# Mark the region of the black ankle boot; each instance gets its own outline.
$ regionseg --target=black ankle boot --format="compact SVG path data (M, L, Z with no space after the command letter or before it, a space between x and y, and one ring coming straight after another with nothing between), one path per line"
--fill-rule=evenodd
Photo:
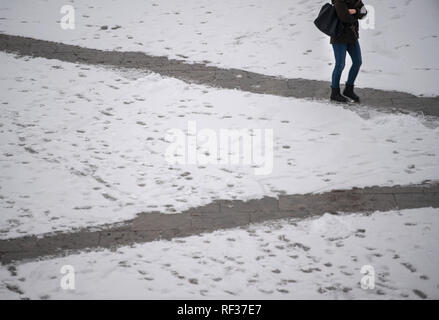
M332 91L331 93L330 100L339 102L343 103L347 103L348 101L348 99L342 95L340 93L340 88L332 88L331 86Z
M343 95L353 100L358 103L360 102L360 98L354 92L354 85L349 85L347 83L343 92Z

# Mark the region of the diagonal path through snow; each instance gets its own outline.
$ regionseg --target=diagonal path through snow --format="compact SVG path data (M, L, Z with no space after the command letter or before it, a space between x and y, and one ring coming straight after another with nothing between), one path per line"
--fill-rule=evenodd
M40 259L46 256L55 256L68 254L82 250L89 249L110 248L114 249L121 246L154 241L155 240L180 238L202 233L248 225L252 223L285 218L303 218L330 213L336 215L342 213L361 213L384 212L396 209L408 209L430 207L439 209L439 183L430 182L420 185L385 187L356 188L351 190L338 190L320 194L290 195L284 195L277 198L265 197L261 199L253 199L245 202L238 200L218 200L204 206L191 208L184 212L177 214L166 214L154 212L142 212L134 219L111 225L93 226L67 233L55 233L21 237L12 239L0 240L0 263L5 264L21 260Z
M439 276L437 269L439 262L438 241L439 209L424 208L363 215L359 214L334 216L330 215L302 220L288 219L251 225L244 228L225 230L168 241L164 240L96 252L84 252L58 258L0 266L0 299L7 299L227 299L439 299ZM75 290L63 290L60 285L63 275L60 271L63 266L73 267L75 274ZM363 265L373 269L374 288L365 290L360 287Z
M139 52L106 51L17 36L0 34L0 50L11 53L78 63L97 65L107 65L120 68L133 68L142 71L151 71L167 77L171 77L188 82L228 89L236 89L255 93L268 94L287 97L304 98L328 101L330 83L326 81L299 79L289 79L265 75L238 69L224 69L207 65L203 63L188 64L181 60L169 59L163 56L152 56ZM365 89L357 89L362 98L363 104L383 112L393 112L397 111L417 113L422 115L439 116L439 97L419 97L403 92L378 90L369 88ZM360 112L364 109L354 104L351 109Z
M76 0L72 3L65 3L55 0L17 0L0 2L0 33L29 37L88 48L112 51L141 52L151 56L157 56L205 64L223 69L238 69L277 77L297 79L329 80L334 62L332 49L328 37L312 25L321 7L327 0L304 1L300 0L187 0L130 0L128 4L122 1L94 0L92 4L87 0ZM375 25L372 21L359 31L364 63L357 84L363 88L371 87L386 90L398 90L424 96L438 96L439 57L439 21L437 17L439 6L437 0L423 0L423 5L419 6L416 1L386 0L367 0L366 4L372 8L369 16L374 16ZM60 22L62 16L59 9L67 4L75 8L75 29L61 29Z

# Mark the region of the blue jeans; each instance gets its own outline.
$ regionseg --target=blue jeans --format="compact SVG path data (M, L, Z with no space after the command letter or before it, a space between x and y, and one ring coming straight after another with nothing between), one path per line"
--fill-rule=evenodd
M334 69L332 76L332 88L340 88L340 82L341 76L345 66L346 52L348 52L352 60L352 66L349 72L347 83L349 85L354 85L355 80L359 72L362 61L361 49L358 41L354 42L356 43L350 44L346 43L342 43L332 44L336 63Z

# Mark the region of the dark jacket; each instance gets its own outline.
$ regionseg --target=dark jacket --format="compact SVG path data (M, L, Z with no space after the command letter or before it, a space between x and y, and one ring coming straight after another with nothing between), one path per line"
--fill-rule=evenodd
M331 44L336 43L355 43L359 38L359 25L358 20L364 18L365 14L360 13L361 9L364 5L361 0L332 0L332 3L335 7L338 17L344 25L344 30L342 34L338 38L331 37ZM356 9L357 13L353 15L349 14L349 9Z

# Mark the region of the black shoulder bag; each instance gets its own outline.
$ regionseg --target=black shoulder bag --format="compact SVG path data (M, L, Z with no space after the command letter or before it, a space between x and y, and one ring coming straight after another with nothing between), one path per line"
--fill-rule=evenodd
M321 9L317 18L314 23L319 30L331 37L337 38L342 34L344 27L342 23L339 19L337 15L335 7L331 3L326 3Z

